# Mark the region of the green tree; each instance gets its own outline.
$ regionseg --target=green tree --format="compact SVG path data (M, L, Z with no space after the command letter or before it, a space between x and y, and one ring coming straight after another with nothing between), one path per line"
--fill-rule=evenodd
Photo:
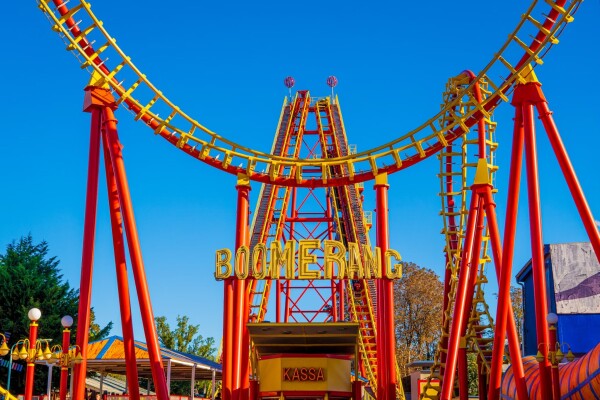
M511 286L510 291L510 297L514 315L519 341L519 343L523 343L523 330L524 318L523 295L523 291L521 287Z
M64 280L59 268L59 260L55 257L50 257L48 245L45 241L36 244L29 234L8 245L5 254L0 254L0 330L10 334L9 346L11 346L19 340L29 336L29 326L30 322L27 316L29 310L35 307L41 310L42 314L39 324L38 333L38 338L52 339L52 344L60 343L62 328L60 321L64 315L76 316L78 306L78 291L71 288L68 283ZM11 391L23 393L24 374L12 374ZM45 390L45 383L42 379L36 379L36 392ZM7 369L0 367L0 376L7 376ZM42 368L38 368L40 376L46 373ZM6 378L1 381L6 382Z
M177 326L172 330L165 317L161 316L155 318L158 338L162 346L174 350L203 357L214 361L216 352L215 343L214 338L210 337L205 338L199 334L200 329L200 325L194 325L189 323L189 317L177 315ZM190 385L186 382L171 382L171 393L175 394L186 395L190 394ZM207 388L209 382L196 382L196 389Z
M210 337L205 338L199 334L200 325L194 325L189 323L189 317L177 315L177 327L172 331L164 316L155 317L159 341L164 347L178 351L195 355L214 360L216 350L214 346L215 342L214 338Z
M35 307L41 310L42 315L39 321L38 338L51 339L51 344L62 344L62 329L61 320L63 316L70 315L76 320L78 309L78 291L70 287L61 274L57 257L49 256L49 248L47 242L34 243L32 236L27 235L8 245L4 254L0 254L0 331L10 337L9 347L21 339L28 338L30 321L27 316L29 310ZM112 328L112 321L103 328L96 324L92 308L90 332L90 340L107 336ZM23 393L24 373L13 373L11 377L11 393ZM43 368L36 368L36 381L35 392L45 392L47 371ZM6 382L8 370L0 367L0 382ZM77 326L75 322L71 337L75 338ZM59 376L55 374L54 378L57 385Z
M433 358L437 344L440 338L440 331L443 302L443 284L437 274L432 270L420 267L414 263L408 262L402 262L403 276L394 282L394 297L397 358L401 376L405 376L409 373L407 365L413 361Z
M102 327L96 322L95 312L92 307L90 315L90 320L89 335L88 342L98 341L104 339L109 336L111 330L113 326L113 321L108 322L106 326Z

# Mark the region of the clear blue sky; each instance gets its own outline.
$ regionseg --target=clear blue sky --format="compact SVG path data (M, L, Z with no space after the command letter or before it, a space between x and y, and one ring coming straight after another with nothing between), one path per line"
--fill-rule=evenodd
M525 2L460 2L433 1L410 4L395 2L210 2L138 0L93 0L93 10L142 71L177 104L208 127L249 147L269 151L286 89L281 81L289 74L296 78L296 89L309 89L314 96L328 95L325 77L335 74L349 141L364 150L396 138L437 112L446 80L465 69L480 70L498 49L525 10ZM90 115L81 112L83 92L88 76L66 50L33 0L12 2L0 15L0 45L3 94L0 98L3 134L0 143L0 175L3 188L0 198L0 247L30 232L36 241L47 240L71 286L79 285ZM190 316L205 336L221 337L222 285L212 278L214 250L234 245L235 177L216 171L170 146L122 110L117 111L120 132L155 315L165 315L173 325L178 314ZM600 69L600 1L587 0L537 72L596 219L600 219L600 183L597 159L600 115L595 80ZM443 273L443 263L437 159L433 158L390 178L391 245L409 260ZM539 144L545 243L587 240L545 138ZM115 322L115 333L121 333L104 180L101 176L94 282L93 305L100 323ZM500 222L502 226L513 109L505 103L497 112L500 172L498 177ZM527 208L521 207L514 268L518 270L530 257L527 230ZM138 316L134 320L137 338L143 339ZM367 189L367 208L373 208L373 192ZM253 201L260 186L253 185Z

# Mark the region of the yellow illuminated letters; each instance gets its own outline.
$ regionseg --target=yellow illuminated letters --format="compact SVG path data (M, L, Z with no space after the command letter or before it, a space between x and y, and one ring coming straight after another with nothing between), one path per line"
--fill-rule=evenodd
M314 250L319 249L320 245L320 241L316 239L309 240L300 240L298 248L298 279L320 279L320 270L311 270L307 267L311 264L316 264L317 260L317 256L314 254Z
M372 249L366 245L351 242L347 244L348 248L341 241L331 240L324 240L322 245L319 239L307 239L299 241L287 240L284 245L278 241L272 241L269 247L262 243L255 244L251 252L248 246L240 246L235 253L235 258L232 264L232 252L227 249L220 249L216 251L215 271L214 275L217 280L233 278L242 279L284 279L288 280L299 279L305 280L326 279L397 279L402 277L402 269L400 253L389 248L382 257L380 248L376 247Z
M228 249L221 249L216 251L216 258L215 271L214 275L216 279L225 279L230 277L232 272L231 265L231 251Z
M402 269L401 258L400 254L396 251L391 249L389 249L385 252L386 268L385 274L388 279L398 279L402 277ZM399 261L392 266L392 257Z
M256 279L262 280L266 278L268 273L267 266L267 250L266 245L262 243L257 243L254 247L252 251L252 276Z
M334 263L338 265L337 279L344 279L346 274L346 258L345 260L346 250L342 242L333 240L324 240L324 279L333 279L334 275L334 269L333 265Z
M348 243L348 259L347 274L349 279L364 279L364 270L360 253L359 248L357 243Z
M235 274L238 279L245 279L248 277L250 258L249 250L247 246L243 245L238 248L236 252L235 263Z
M380 248L376 247L375 250L375 257L373 254L369 246L363 244L363 254L365 274L365 279L370 279L380 277L382 273L381 270L381 253Z
M275 241L271 242L271 254L270 275L271 279L279 279L281 268L285 268L285 279L294 279L294 261L295 247L296 241L290 240L286 242L283 252L281 250L281 246L279 242Z

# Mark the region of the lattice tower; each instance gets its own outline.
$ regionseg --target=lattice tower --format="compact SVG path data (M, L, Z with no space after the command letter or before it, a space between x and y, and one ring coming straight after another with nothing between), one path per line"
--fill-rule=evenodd
M445 356L447 351L446 344L452 319L458 274L466 226L466 218L468 210L470 188L479 156L477 146L480 132L476 128L446 147L439 155L441 171L439 175L441 187L440 196L442 202L443 234L445 238L446 269L445 278L446 285L441 336L431 373L422 395L421 399L437 399L439 387L431 384L431 379L442 381ZM477 353L478 359L485 371L489 371L489 365L493 328L493 320L484 297L484 285L487 281L485 270L491 259L488 254L488 243L487 224L485 224L485 232L482 238L480 260L472 307L465 336L467 351ZM471 83L468 76L462 74L449 80L444 91L442 108L446 108L447 104L456 104L443 117L442 124L451 124L453 120L478 107L479 103L471 92L463 91ZM495 140L496 124L490 116L485 118L485 139L487 150L486 158L492 182L498 168L495 164L495 151L497 147ZM479 85L483 99L490 95L486 79L480 79Z

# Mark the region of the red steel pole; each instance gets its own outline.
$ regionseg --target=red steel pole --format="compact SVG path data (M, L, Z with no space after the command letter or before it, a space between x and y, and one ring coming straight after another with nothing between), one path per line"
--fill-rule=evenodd
M528 400L528 395L524 377L524 373L517 331L510 301L510 284L514 251L514 244L518 210L523 152L524 131L521 106L516 106L515 111L515 119L508 188L505 228L503 245L501 254L500 236L495 211L495 205L491 193L491 186L486 190L486 211L494 260L499 284L495 331L488 394L488 399L495 400L499 398L500 394L504 349L505 332L508 326L509 349L517 391L520 400ZM518 85L516 91L520 90Z
M103 112L105 134L107 138L108 148L118 189L124 221L125 229L134 278L140 307L140 311L148 349L153 379L158 400L167 400L169 396L158 340L151 303L143 262L130 194L116 126L116 120L111 109L104 107Z
M135 349L131 310L127 268L123 234L121 207L117 184L112 166L107 135L103 135L105 169L107 182L109 208L113 240L113 244L116 272L123 339L124 350L126 363L126 373L128 392L131 398L135 399L139 398L139 391L137 361L135 354Z
M387 315L385 311L385 304L386 298L385 293L386 289L384 283L383 278L379 278L376 283L377 292L376 297L377 302L375 311L377 336L376 338L377 354L377 399L387 399L387 391L389 382L387 372L389 368L387 364L387 345L385 324ZM381 194L376 180L375 188L376 194L376 207L375 211L376 215L376 246L380 248L383 255L384 253L381 247L386 241L384 231L387 231L387 226L379 227L382 222L381 215L387 211L387 205L379 205Z
M535 133L533 105L530 101L522 104L523 112L525 147L525 159L527 174L527 182L532 254L532 267L534 287L534 295L537 341L539 349L543 356L543 361L539 363L540 373L540 386L543 399L550 399L551 393L550 366L548 362L548 351L549 335L546 323L546 317L548 313L548 307L546 291L546 272L545 268L541 218L537 155L535 139Z
M500 236L495 211L495 204L492 197L491 186L489 186L486 191L485 195L486 201L486 213L488 217L488 225L497 278L500 281L505 268L510 270L507 270L509 286L508 290L503 297L509 299L504 299L502 303L498 299L498 308L501 305L507 309L507 316L504 321L504 326L499 328L497 322L494 335L494 343L491 366L497 369L500 373L498 377L494 377L497 381L497 388L488 390L488 399L498 399L499 397L504 349L505 331L508 337L508 344L516 387L519 399L527 400L529 398L526 385L519 338L510 297L510 278L512 267L512 247L510 257L511 261L510 265L504 264L501 252ZM490 373L490 385L492 381L492 373ZM508 246L515 246L513 242ZM503 293L500 289L498 293Z
M222 386L222 400L231 400L232 396L233 380L233 339L234 303L233 278L231 277L224 280L224 295L223 330L222 364L223 375Z
M86 108L91 114L90 145L88 159L88 170L86 196L82 257L81 268L79 302L77 318L78 324L76 343L80 348L82 359L81 363L73 365L73 397L80 399L84 397L86 373L87 369L87 349L90 319L93 264L97 207L101 127L101 107ZM94 88L86 88L86 97L90 95Z
M552 374L552 388L553 396L554 400L561 400L561 395L559 371L558 365L560 361L556 359L557 345L557 336L556 327L554 323L549 326L549 338L550 336L549 351L553 353L552 368L551 366Z
M70 344L70 331L69 327L64 327L63 332L62 348L63 358L60 363L61 370L60 374L60 378L59 395L60 400L66 400L67 391L68 369L68 355Z
M477 213L481 199L476 195L472 195L467 222L467 230L461 260L454 309L451 328L448 340L448 347L441 392L440 397L443 400L451 400L454 386L454 380L456 372L461 334L462 323L467 310L465 309L469 279L472 267L469 264L471 257Z
M474 290L476 285L480 263L481 244L484 226L483 202L481 198L479 185L473 185L471 189L472 195L478 197L478 207L476 213L476 223L475 232L473 238L470 262L470 272L467 290L466 289L467 297L465 300L465 318L463 318L460 331L460 343L458 353L459 396L461 400L468 400L468 371L466 345L465 336L472 308Z
M246 292L246 279L234 279L234 306L233 347L234 351L233 356L233 361L232 400L248 400L249 382L248 370L249 364L249 339L246 324L248 321L248 302ZM249 201L250 183L248 178L240 175L236 187L238 192L237 205L236 234L236 251L242 246L249 246L249 228L248 224L249 210Z
M378 304L377 317L380 324L381 330L378 330L378 338L381 337L384 344L383 349L379 348L379 340L377 343L378 349L378 353L383 353L383 365L379 364L377 370L378 372L378 399L396 400L396 394L397 379L396 374L396 363L395 338L393 280L384 276L380 280L383 292L382 303ZM388 191L387 174L381 174L376 177L375 183L376 199L376 242L381 252L381 264L385 267L385 254L389 247L388 197ZM380 387L380 383L383 384L383 397L379 397ZM379 379L380 375L384 376L382 380Z
M377 357L377 367L376 371L377 385L377 399L387 399L386 394L387 385L388 385L387 379L386 352L387 354L385 335L385 313L383 309L385 300L384 295L385 289L383 283L383 279L378 279L376 283L377 292L376 297L377 302L375 311L377 335L376 334ZM378 242L376 246L380 246ZM378 214L378 209L375 210Z
M552 113L549 109L546 101L541 101L536 104L538 112L562 171L581 218L597 258L600 262L600 235L592 214L578 179L563 143L556 126L552 117Z
M281 308L281 303L282 285L280 281L280 279L277 279L275 283L276 291L275 305L276 311L276 323L280 323L281 321L281 317L282 313Z
M33 387L34 379L34 372L36 356L36 346L38 327L37 320L32 319L30 324L29 343L28 355L27 359L25 383L24 400L32 400ZM36 309L38 312L40 311Z
M458 370L459 390L459 400L467 400L469 395L468 390L468 367L467 363L466 342L463 337L460 341L458 352L457 365Z

